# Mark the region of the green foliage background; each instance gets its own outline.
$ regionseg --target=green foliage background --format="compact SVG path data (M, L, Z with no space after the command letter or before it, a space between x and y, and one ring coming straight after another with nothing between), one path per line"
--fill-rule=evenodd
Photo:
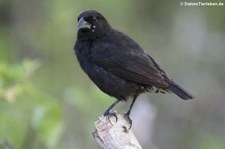
M174 80L186 88L197 97L194 101L182 101L173 95L149 95L150 100L156 108L158 112L154 128L153 141L159 149L221 149L225 148L224 140L225 136L225 56L225 6L191 7L179 6L180 1L168 1L146 0L142 1L118 0L111 1L99 0L48 0L36 0L32 1L26 0L0 0L0 149L63 149L82 149L97 148L92 138L91 134L93 127L93 123L100 114L113 102L112 98L101 92L88 78L80 68L74 55L73 48L76 39L77 23L77 17L82 10L95 9L103 13L108 19L112 26L128 34L138 42L168 73Z

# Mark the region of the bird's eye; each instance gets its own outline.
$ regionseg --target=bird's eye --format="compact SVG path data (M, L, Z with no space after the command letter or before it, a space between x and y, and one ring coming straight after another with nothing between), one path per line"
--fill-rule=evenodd
M98 21L97 20L96 16L95 18L94 16L92 20L94 21L92 22L94 22Z

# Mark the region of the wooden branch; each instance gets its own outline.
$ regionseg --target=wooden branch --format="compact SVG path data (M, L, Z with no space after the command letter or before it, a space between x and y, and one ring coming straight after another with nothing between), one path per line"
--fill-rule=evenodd
M92 133L95 140L98 145L101 149L142 149L131 129L129 129L130 125L127 118L124 114L117 114L116 112L117 120L116 122L116 117L113 116L109 118L107 116L103 116L99 117L97 121L95 123L95 129L93 133Z

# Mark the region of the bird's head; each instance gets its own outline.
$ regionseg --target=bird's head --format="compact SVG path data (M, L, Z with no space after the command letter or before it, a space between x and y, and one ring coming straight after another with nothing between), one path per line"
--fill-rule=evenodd
M78 17L78 39L85 40L93 40L97 38L101 37L107 33L110 29L111 28L108 22L103 15L102 15L98 12L94 10L89 10L81 13Z

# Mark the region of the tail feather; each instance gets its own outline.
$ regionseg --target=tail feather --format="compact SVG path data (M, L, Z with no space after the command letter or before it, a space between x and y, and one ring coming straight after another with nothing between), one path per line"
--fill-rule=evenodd
M169 82L169 85L168 90L172 91L174 93L181 98L185 100L192 99L195 97L189 93L181 87L173 82Z

